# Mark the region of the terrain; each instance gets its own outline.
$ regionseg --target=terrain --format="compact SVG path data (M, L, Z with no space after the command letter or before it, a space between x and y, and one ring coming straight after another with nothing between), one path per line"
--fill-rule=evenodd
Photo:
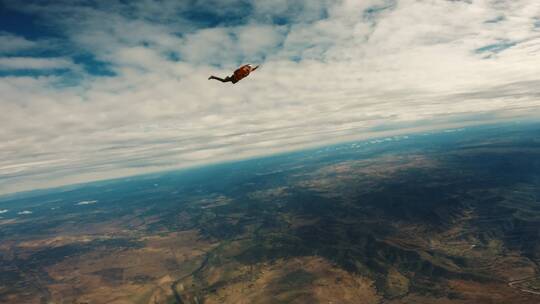
M540 124L507 124L389 137L189 170L162 173L0 197L0 303L355 303L540 303Z

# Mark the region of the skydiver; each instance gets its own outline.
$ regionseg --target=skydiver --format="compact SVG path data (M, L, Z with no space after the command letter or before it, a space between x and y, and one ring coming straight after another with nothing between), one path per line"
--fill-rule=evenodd
M253 68L251 64L246 64L235 70L232 76L228 76L224 79L219 77L213 76L213 75L208 78L208 80L212 80L212 79L220 81L224 83L229 82L233 82L231 83L235 84L242 79L246 77L252 72L256 70L259 66L258 65L254 67Z

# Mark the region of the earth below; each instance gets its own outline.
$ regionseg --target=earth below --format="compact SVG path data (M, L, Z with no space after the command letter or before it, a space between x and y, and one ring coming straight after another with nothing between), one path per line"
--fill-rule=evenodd
M315 303L434 303L540 303L540 124L488 126L382 138L196 169L141 176L25 193L0 197L0 303L6 303Z

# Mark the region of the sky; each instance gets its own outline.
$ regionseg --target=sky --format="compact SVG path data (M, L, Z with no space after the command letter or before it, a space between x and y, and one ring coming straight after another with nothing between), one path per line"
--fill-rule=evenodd
M0 194L173 169L265 155L344 141L429 129L537 117L540 112L540 0L246 0L138 0L84 0L0 0ZM243 63L261 64L261 68L236 85L207 80L209 75L226 76Z

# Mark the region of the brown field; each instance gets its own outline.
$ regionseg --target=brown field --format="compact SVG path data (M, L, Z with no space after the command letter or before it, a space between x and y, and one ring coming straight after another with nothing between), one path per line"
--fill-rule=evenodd
M230 303L246 304L251 303L339 303L359 303L360 298L365 304L379 303L381 298L377 294L372 282L368 279L351 274L339 268L320 257L305 257L301 258L295 258L256 265L243 269L235 269L242 273L235 276L250 274L250 279L235 282L224 278L228 276L219 270L215 270L208 279L209 286L223 280L224 284L211 293L205 300L207 304Z

